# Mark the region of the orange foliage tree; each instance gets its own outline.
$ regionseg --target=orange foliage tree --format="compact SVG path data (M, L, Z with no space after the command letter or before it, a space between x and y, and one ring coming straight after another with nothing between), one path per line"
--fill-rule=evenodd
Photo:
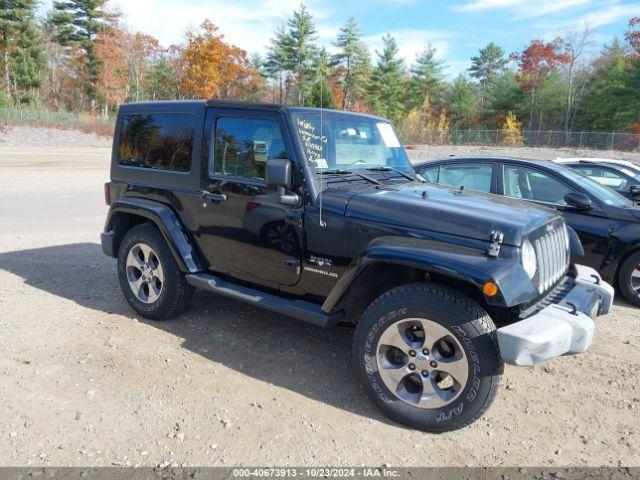
M565 42L558 36L554 41L546 43L540 39L532 40L530 43L521 53L515 53L511 54L510 59L518 64L519 70L516 79L524 91L530 93L531 97L531 103L528 127L531 127L536 98L536 93L541 85L551 72L570 61L570 57L567 51Z
M117 107L120 103L124 102L128 95L128 81L129 69L125 59L129 48L129 34L115 25L99 33L95 45L95 55L101 64L96 83L96 90L98 94L98 99L102 105L104 116L108 115L109 109Z
M201 25L199 32L187 32L187 44L182 52L185 74L181 87L184 94L195 97L204 98L246 97L254 90L258 82L259 74L251 65L245 51L237 47L224 42L223 35L218 33L218 28L207 19Z

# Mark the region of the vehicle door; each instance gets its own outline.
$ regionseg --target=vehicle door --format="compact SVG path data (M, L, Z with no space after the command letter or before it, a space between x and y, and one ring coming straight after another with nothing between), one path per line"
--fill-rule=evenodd
M208 158L202 169L202 204L200 220L199 242L213 272L259 285L273 287L294 285L299 280L302 254L297 208L280 203L276 189L267 186L264 179L267 160L289 158L290 146L281 115L277 112L222 109L218 110L210 109L207 113L206 129Z
M524 165L504 163L499 177L498 188L501 193L506 196L525 200L556 209L564 214L567 224L575 230L581 240L586 256L576 258L577 263L584 264L599 269L607 253L609 244L609 220L604 211L594 203L593 210L579 210L567 204L564 199L567 194L578 191L562 179L550 172Z

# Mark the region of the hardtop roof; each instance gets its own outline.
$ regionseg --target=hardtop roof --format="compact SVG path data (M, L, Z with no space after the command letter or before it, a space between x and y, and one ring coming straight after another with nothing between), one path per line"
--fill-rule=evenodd
M144 110L153 111L192 110L202 108L218 108L241 109L275 111L317 111L343 113L369 117L383 121L389 121L380 117L364 113L341 110L329 109L322 109L314 107L303 107L292 105L262 102L251 102L227 99L213 100L195 99L197 100L164 100L137 102L125 103L120 106L120 112L124 113L137 112Z

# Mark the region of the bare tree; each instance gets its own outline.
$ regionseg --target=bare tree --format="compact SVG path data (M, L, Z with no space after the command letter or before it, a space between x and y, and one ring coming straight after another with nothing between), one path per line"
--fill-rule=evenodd
M581 59L592 42L593 29L589 26L585 24L581 29L575 28L569 31L564 34L564 41L566 45L566 52L569 60L566 65L567 97L566 107L564 117L564 129L568 141L571 129L572 129L577 111L584 92L586 83L588 79L588 66L587 62L582 62Z

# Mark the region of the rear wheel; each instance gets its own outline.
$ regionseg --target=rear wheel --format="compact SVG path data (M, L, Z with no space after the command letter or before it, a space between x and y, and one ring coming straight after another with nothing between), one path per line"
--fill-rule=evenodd
M620 289L628 301L637 306L640 306L640 252L636 252L628 257L622 265L619 271L618 282Z
M142 224L134 227L126 233L121 243L118 256L118 276L121 289L128 303L142 316L156 320L163 320L176 316L184 310L193 296L195 288L187 283L164 239L156 227L150 224Z
M411 284L393 289L375 300L363 314L357 328L354 340L354 356L357 370L368 394L379 408L392 419L412 427L431 432L443 432L457 429L472 423L486 411L495 397L503 369L493 323L485 311L475 302L453 290L432 284Z

